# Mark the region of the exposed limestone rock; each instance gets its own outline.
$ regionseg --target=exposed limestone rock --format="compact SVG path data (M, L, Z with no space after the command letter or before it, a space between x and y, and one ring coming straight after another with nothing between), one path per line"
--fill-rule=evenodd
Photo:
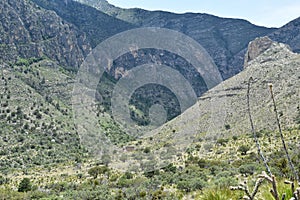
M249 43L247 52L246 53L244 61L244 65L245 69L248 65L248 61L249 62L256 58L257 57L269 48L273 42L269 37L265 36L266 37L257 38L253 41Z

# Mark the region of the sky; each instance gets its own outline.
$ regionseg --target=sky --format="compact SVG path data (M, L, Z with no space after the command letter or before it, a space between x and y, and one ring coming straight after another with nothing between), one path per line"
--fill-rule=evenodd
M149 10L161 10L174 12L179 13L190 12L201 13L205 13L215 15L221 17L225 17L245 19L249 21L254 24L262 26L271 27L280 27L292 20L300 17L300 0L108 0L108 2L116 6L124 8L141 8Z

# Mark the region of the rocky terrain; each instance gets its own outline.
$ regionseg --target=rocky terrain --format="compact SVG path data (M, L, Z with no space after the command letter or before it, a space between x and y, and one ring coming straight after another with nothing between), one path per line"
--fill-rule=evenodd
M14 62L18 60L18 58L44 57L48 57L66 67L78 68L81 63L87 54L91 49L84 33L79 30L73 25L60 18L55 12L43 9L32 2L23 0L19 1L11 1L5 0L0 3L1 14L0 33L1 33L0 46L1 62Z
M48 1L46 0L30 0L45 9L53 11L64 20L72 24L76 27L81 31L85 33L88 40L93 48L105 39L123 31L133 28L135 28L135 26L131 24L126 22L110 16L94 8L77 2L72 0L63 0L65 1L57 0Z
M269 34L277 29L256 26L244 20L222 18L206 14L188 13L184 14L180 14L158 11L149 11L141 9L122 9L109 4L106 0L94 1L96 0L78 0L78 1L92 6L109 15L133 24L138 27L158 27L172 29L183 33L194 39L202 45L213 59L218 67L224 79L226 79L236 74L242 70L243 66L243 57L235 57L240 51L246 48L248 43L257 37Z
M165 125L165 128L170 127L186 134L195 132L204 133L210 138L217 137L243 134L250 131L249 119L247 109L247 96L248 81L251 76L254 80L251 82L250 99L254 121L257 131L266 129L271 130L276 130L276 119L273 111L271 95L269 89L269 84L272 84L276 99L282 125L286 128L295 128L296 120L299 110L299 95L300 81L299 76L300 58L299 54L292 52L290 46L280 43L275 42L266 37L262 37L250 42L246 56L247 66L241 73L223 82L200 97L198 103L173 121Z
M270 34L269 35L270 38L275 41L287 44L291 47L294 52L300 52L300 18L298 18L294 20L285 25L279 29Z
M299 97L300 79L299 74L300 66L299 41L299 18L278 29L258 27L244 20L222 18L210 15L193 13L177 14L159 11L148 11L140 9L123 9L113 6L102 0L78 0L79 2L68 0L3 0L0 4L0 126L0 199L173 199L242 199L243 193L229 191L229 187L248 180L251 185L258 174L265 169L257 153L250 127L247 103L247 92L250 79L250 107L256 131L273 173L278 179L280 196L284 192L291 198L290 186L285 185L282 180L292 176L281 145L270 90L270 84L274 93L279 116L287 146L296 169L300 170L299 136L300 122L300 112ZM106 70L97 87L95 105L78 119L85 120L86 124L74 122L72 95L77 70L91 49L106 39L120 32L134 28L147 26L162 27L179 31L193 38L205 48L214 60L225 81L210 90L201 76L187 60L170 52L157 49L145 49L130 51L115 60L112 67ZM131 117L139 123L133 127L139 130L149 122L149 108L158 102L168 109L167 123L139 138L133 137L127 126L117 123L111 111L111 96L117 83L126 72L146 63L165 64L176 70L188 80L199 97L197 103L181 114L179 102L168 88L155 85L147 85L136 90L130 100ZM99 134L117 148L101 156L93 157L98 147L84 145L84 138L79 131L83 129L90 130L91 142L101 148L98 138ZM258 194L259 199L270 199L270 184L264 182ZM89 121L93 115L96 121Z

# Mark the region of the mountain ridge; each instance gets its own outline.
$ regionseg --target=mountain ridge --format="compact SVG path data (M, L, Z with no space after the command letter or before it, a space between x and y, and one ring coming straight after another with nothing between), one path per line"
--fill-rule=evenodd
M248 42L258 37L272 32L277 29L270 29L263 27L256 26L245 20L238 19L224 18L219 17L207 14L192 13L178 14L161 11L149 11L137 8L131 9L125 9L119 8L110 4L104 0L99 1L89 0L76 0L78 1L94 7L107 14L131 23L141 27L156 27L167 28L181 32L193 38L203 46L214 60L220 71L224 79L226 79L238 73L242 70L243 56L234 59L234 57L238 52L247 47Z

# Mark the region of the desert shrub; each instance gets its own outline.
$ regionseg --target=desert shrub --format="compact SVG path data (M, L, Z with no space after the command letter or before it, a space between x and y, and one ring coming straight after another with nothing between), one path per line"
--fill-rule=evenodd
M106 166L98 166L91 168L88 170L88 173L91 177L92 175L95 179L99 176L98 175L104 174L108 172L109 172L109 168Z
M150 147L147 147L142 151L147 154L148 152L149 154L151 150Z
M228 139L220 138L217 140L217 144L224 146L225 146L228 141L230 141Z
M111 157L107 154L103 154L105 155L102 155L101 160L104 165L108 166L108 165L111 161Z
M29 178L23 178L18 187L18 192L27 192L31 190L32 188L31 182Z
M213 145L210 143L205 143L203 146L206 151L212 151Z
M298 105L297 110L297 116L296 116L294 121L295 121L296 124L300 125L300 108Z
M213 185L218 188L229 188L230 186L238 184L238 180L237 182L236 178L232 177L223 177L216 179L213 181Z
M242 174L249 175L253 175L254 173L257 169L257 165L255 164L246 164L239 167L239 172Z
M206 185L206 182L202 179L198 177L194 177L194 178L189 177L185 178L183 177L181 181L180 179L177 183L177 188L184 191L188 192L192 191L199 190L203 189Z
M232 127L228 124L226 124L225 127L226 130L228 130Z
M246 155L247 153L250 149L250 147L246 145L241 145L240 147L239 145L238 151L241 152L241 155Z
M0 175L0 185L1 185L5 184L9 182L9 179L4 177ZM1 155L1 154L0 153L0 155Z

